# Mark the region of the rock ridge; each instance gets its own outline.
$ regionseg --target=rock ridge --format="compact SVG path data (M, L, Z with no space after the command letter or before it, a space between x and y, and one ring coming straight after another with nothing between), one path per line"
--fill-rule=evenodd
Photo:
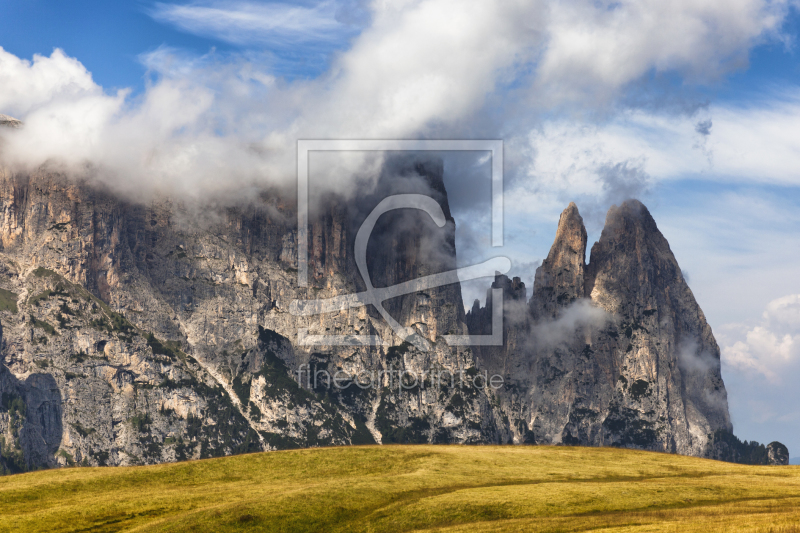
M381 216L367 246L367 265L374 287L385 287L456 268L455 225L448 204L441 162L400 156L389 161L373 186L349 201L333 195L315 206L309 225L309 286L298 285L296 208L277 191L265 191L249 205L214 211L199 222L176 201L133 203L44 167L28 174L0 168L0 468L4 473L71 465L119 465L148 464L273 449L371 443L536 443L626 446L732 460L755 457L778 461L785 455L778 445L762 449L734 438L719 366L719 349L667 243L644 205L631 200L609 211L606 225L586 264L587 234L577 207L571 203L561 215L553 247L537 271L530 299L520 278L497 274L487 296L487 306L474 305L466 315L458 283L409 294L384 302L390 315L424 342L428 350L400 339L372 306L348 308L313 316L293 316L292 302L352 294L366 287L356 268L353 245L360 223L387 194L420 193L438 200L447 221L441 229L425 214L409 208ZM503 307L502 346L448 346L443 335L492 334L492 307ZM382 346L307 344L299 332L312 336L378 336ZM506 385L496 391L462 379L483 375L502 375ZM345 387L331 387L331 377L345 375ZM433 373L452 377L434 384ZM492 302L497 289L502 289L502 301Z
M480 363L491 370L504 372L510 386L498 392L505 415L520 422L511 428L514 442L622 446L738 461L750 457L767 464L767 454L738 451L728 410L727 395L721 375L719 348L704 315L696 301L667 242L647 208L636 199L610 207L600 238L592 247L588 264L586 260L587 233L576 205L572 202L560 216L556 237L548 255L536 272L527 314L521 317L513 298L505 297L504 345L500 347L476 347ZM490 307L473 306L466 318L471 332L486 332ZM508 286L505 275L492 286ZM773 450L770 462L784 456Z

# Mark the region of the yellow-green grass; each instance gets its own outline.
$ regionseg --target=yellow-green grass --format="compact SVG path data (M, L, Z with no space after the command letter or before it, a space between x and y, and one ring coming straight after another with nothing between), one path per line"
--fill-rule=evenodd
M665 454L608 448L516 446L419 446L350 447L273 452L156 466L105 468L75 468L34 472L0 478L0 531L306 531L320 532L481 531L729 531L800 532L800 467L746 466Z

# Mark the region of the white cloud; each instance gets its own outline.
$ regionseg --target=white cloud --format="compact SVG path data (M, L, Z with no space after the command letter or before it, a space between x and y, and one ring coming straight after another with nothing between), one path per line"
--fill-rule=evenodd
M609 4L585 0L554 3L537 0L487 2L480 0L374 0L370 5L370 24L334 62L329 72L317 79L286 82L246 56L223 56L213 53L201 58L186 58L163 48L144 57L158 77L139 98L103 92L80 63L58 51L29 63L1 50L0 110L27 122L22 131L0 133L5 138L4 162L33 166L56 159L83 171L89 163L99 177L126 191L162 191L193 196L218 196L221 190L257 184L286 184L293 178L295 141L299 138L383 138L504 136L510 146L507 169L523 163L529 149L517 139L542 122L536 116L559 102L589 108L623 96L627 85L655 70L683 73L690 82L704 78L704 73L728 71L759 40L774 35L787 2L763 0L682 2L626 1ZM287 42L330 38L337 31L335 4L215 2L156 5L153 16L196 33L209 33L229 40L278 39ZM694 165L671 156L691 139L680 119L630 114L627 124L608 128L570 177L569 185L602 194L609 181L597 180L589 161L609 151L597 168L631 170L653 175ZM591 125L578 136L566 132L562 159L567 160L594 134ZM719 132L723 145L712 147L716 156L724 147L723 117L715 116L712 137ZM794 143L784 138L783 167L789 167ZM544 145L539 147L538 169L547 170ZM344 187L347 177L339 177L330 186ZM511 115L515 119L504 124L491 121ZM664 142L656 138L666 130L673 131Z
M155 20L173 25L186 32L214 38L238 45L263 44L282 47L312 42L329 42L341 40L351 30L336 19L336 2L326 1L310 7L285 3L234 2L218 0L208 2L184 4L156 3L150 13Z
M698 351L699 343L694 339L690 340L684 340L678 347L678 363L681 369L689 373L704 375L710 371L714 371L719 365L717 356L707 351Z
M91 75L77 59L68 57L60 50L55 50L50 57L34 55L32 61L23 60L5 51L0 46L0 109L11 116L24 117L33 109L54 100L75 99L103 96L103 90L92 81Z
M800 370L800 294L794 294L771 301L764 312L762 323L753 327L737 324L723 326L721 338L726 343L722 348L723 361L734 370L740 372L756 372L776 384L780 384L788 369Z
M796 423L800 416L797 406L800 401L800 388L796 387L800 376L800 318L797 313L800 294L793 294L773 300L767 304L762 320L756 324L738 323L728 324L716 330L722 353L723 372L737 435L741 438L756 439L766 442L777 439L785 443L796 453L800 442L800 432Z
M312 104L315 118L326 117L326 124L336 125L333 134L372 137L404 137L429 134L439 127L450 126L468 117L482 106L487 95L494 91L498 80L515 75L513 68L518 62L527 60L542 38L543 7L539 2L521 1L505 3L467 2L456 0L431 0L422 2L374 3L373 25L363 32L352 48L335 66L333 73L337 81L328 94L328 100L315 100Z
M741 371L753 370L763 375L773 382L779 382L779 370L788 364L795 363L800 356L800 335L777 335L763 326L757 326L746 332L746 340L738 341L731 346L725 347L724 352L725 362Z
M585 330L598 330L613 320L613 316L587 299L582 298L570 303L560 314L557 318L550 320L542 320L534 326L527 342L539 349L549 349L564 343L574 342L577 334ZM521 312L528 313L527 305Z
M726 103L710 105L690 114L676 114L665 111L633 110L618 114L602 122L580 120L574 117L558 118L544 121L529 133L526 141L531 157L520 165L519 176L511 185L506 204L507 213L531 217L542 221L553 217L570 201L577 201L591 232L602 226L605 211L610 205L632 197L642 197L658 185L689 178L725 184L791 186L800 186L800 88L775 92L745 106ZM762 217L752 207L757 198L747 198L748 210L757 218ZM772 212L775 208L768 202L762 206L764 214Z
M690 115L677 115L666 112L634 111L623 113L604 123L589 123L566 119L545 122L530 135L530 143L537 153L529 172L548 182L563 183L567 179L572 180L571 186L597 185L597 169L611 162L640 161L648 174L659 180L680 179L690 175L715 180L800 185L800 104L800 90L793 88L768 95L745 106L733 104L715 104Z
M47 161L83 176L96 172L96 179L107 182L121 192L137 196L159 191L190 196L213 194L257 181L270 170L270 162L245 141L249 127L246 117L247 108L253 105L255 87L265 90L264 82L249 79L246 69L230 66L222 71L200 67L191 70L195 78L165 76L135 102L129 101L126 90L112 95L104 93L81 64L57 50L49 57L35 56L33 63L26 63L0 48L0 63L16 68L0 70L7 79L0 83L0 102L24 121L25 127L4 133L3 161L14 166L37 166ZM240 108L228 108L219 99L219 92L238 95ZM268 150L270 140L261 140L260 149Z
M770 302L764 312L763 316L765 320L787 326L796 328L800 331L800 295L795 294L779 298Z
M675 71L695 80L709 81L731 70L746 65L748 48L766 35L777 32L788 7L787 1L737 0L726 2L715 0L679 0L668 2L657 0L583 1L553 3L548 48L542 58L538 85L549 88L550 102L583 100L588 97L598 99L613 97L613 92L650 71L659 72Z

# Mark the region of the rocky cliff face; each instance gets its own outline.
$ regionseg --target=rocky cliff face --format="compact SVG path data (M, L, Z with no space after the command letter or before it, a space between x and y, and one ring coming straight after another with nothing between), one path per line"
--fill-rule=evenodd
M397 372L436 369L453 374L476 367L471 350L446 346L441 334L467 334L458 284L394 298L385 306L404 326L412 328L429 343L426 351L398 338L373 308L358 307L311 317L294 317L289 311L294 299L327 298L364 289L352 256L355 230L380 197L376 192L347 205L332 197L320 206L310 226L309 287L297 287L297 214L280 192L265 193L245 207L195 214L177 204L132 205L101 190L44 169L29 175L0 170L0 315L2 347L0 427L4 469L14 471L41 466L152 463L265 449L374 442L494 442L506 438L490 395L457 381L432 389L430 380L398 386ZM369 264L377 288L454 267L453 228L441 182L441 166L400 161L378 186L423 192L438 198L450 222L443 228L434 227L425 213L397 212L381 220L368 244ZM306 328L310 335L352 334L380 335L386 346L305 346L298 341L298 328ZM333 388L328 376L373 376L375 386Z
M378 442L495 443L518 442L632 446L697 455L711 455L711 435L731 430L716 343L667 245L643 205L631 201L611 211L603 234L585 265L586 233L574 204L563 213L553 248L537 273L533 298L528 302L522 281L498 276L493 286L504 290L504 346L450 347L442 335L491 332L491 310L477 305L465 316L458 283L387 299L385 309L414 336L400 339L372 306L353 307L311 316L291 314L293 301L330 298L365 290L354 257L355 234L366 216L387 194L416 192L437 199L448 222L440 229L426 214L405 208L380 217L367 246L367 264L374 287L385 287L455 268L454 225L447 203L440 164L396 158L372 188L347 202L332 196L315 206L309 229L309 287L298 287L296 203L286 191L265 191L240 208L194 208L166 201L144 205L129 203L100 188L69 179L50 168L21 174L0 168L0 452L3 472L72 464L107 465L145 464L269 449ZM310 335L370 335L382 338L382 346L305 344L298 334L302 328ZM476 386L470 378L483 373L504 375L507 385L499 390Z
M585 264L587 237L578 209L573 203L562 213L552 250L537 271L528 310L520 311L520 282L499 275L493 286L505 286L505 345L501 348L476 348L480 364L504 373L509 385L500 391L502 410L513 423L514 442L628 446L699 456L721 456L715 435L732 433L725 388L721 377L719 350L710 329L666 241L647 209L639 201L631 200L610 209L600 240L592 247L590 262ZM466 321L475 332L485 330L487 309L475 306Z

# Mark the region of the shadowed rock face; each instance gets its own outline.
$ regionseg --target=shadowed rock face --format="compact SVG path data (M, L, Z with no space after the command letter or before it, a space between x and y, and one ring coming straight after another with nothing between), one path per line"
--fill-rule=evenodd
M25 459L29 467L44 464L52 463L52 459L59 448L63 431L62 420L62 399L58 385L52 375L46 374L32 374L25 381L21 388L27 408L26 412L25 423L22 428L20 439L23 449L30 450Z
M576 206L572 204L562 213L554 243L547 258L537 270L527 318L506 321L506 344L500 349L479 349L480 362L491 368L509 369L505 377L513 384L501 392L505 412L520 422L513 430L516 442L630 446L693 455L705 455L710 435L717 431L732 431L725 389L720 372L719 349L703 314L695 300L666 241L647 209L639 201L631 200L610 209L600 240L592 247L590 264L585 265L586 232ZM478 330L486 323L474 324L484 311L478 307L466 316L469 326Z

